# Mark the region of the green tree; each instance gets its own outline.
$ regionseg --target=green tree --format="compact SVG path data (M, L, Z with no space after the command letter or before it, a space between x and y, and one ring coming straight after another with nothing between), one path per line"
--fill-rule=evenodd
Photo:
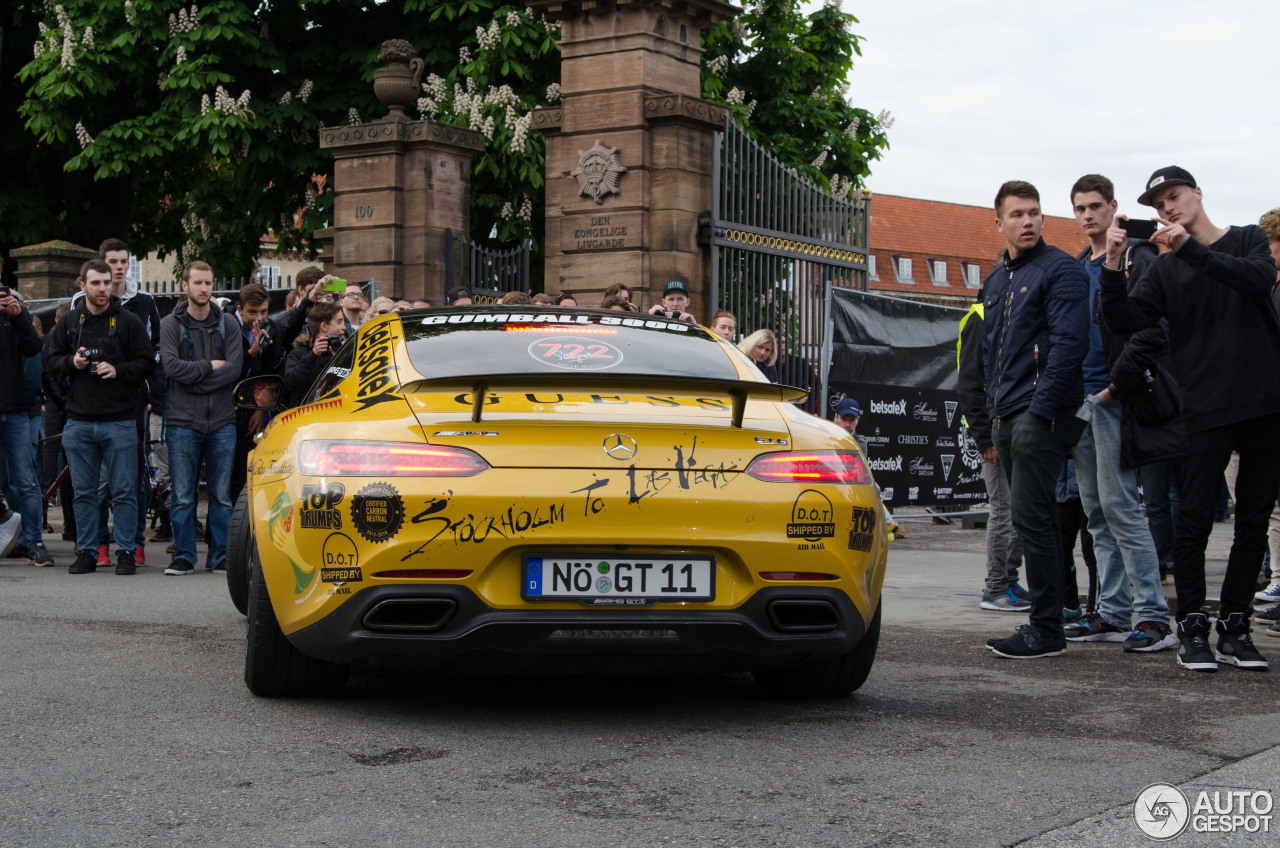
M893 120L886 111L875 115L848 102L848 87L856 56L861 56L860 37L851 30L858 18L841 10L839 1L830 2L806 17L795 0L761 0L748 6L738 18L716 24L704 37L703 97L730 105L736 121L798 173L840 195L862 186L871 166L888 148L887 132Z
M155 248L179 261L199 255L225 274L249 273L263 234L272 229L285 249L314 250L307 238L330 219L332 158L318 149L317 128L372 119L384 113L370 87L380 40L394 36L412 43L430 71L419 105L421 115L484 132L487 148L474 159L471 233L479 240L510 244L531 237L541 255L545 145L530 128L532 108L558 100L559 27L521 5L489 0L276 0L264 4L234 0L63 0L59 2L18 3L5 35L0 71L24 85L0 87L0 110L13 117L0 135L0 150L26 167L0 171L0 249L61 237L91 246L108 236L124 236L139 254ZM846 103L842 89L858 47L851 16L827 6L806 19L795 0L769 0L707 33L704 96L732 105L739 120L800 172L843 191L857 184L886 146L884 122Z
M272 229L286 249L309 249L306 238L330 216L332 159L317 148L318 127L372 119L386 111L371 93L379 36L399 36L413 43L429 68L455 79L459 73L459 46L490 30L494 19L510 22L472 70L472 85L507 86L525 101L559 70L555 32L525 8L488 0L399 0L297 0L257 4L231 0L209 0L188 5L169 0L64 0L20 5L15 13L16 30L6 29L4 66L21 51L26 61L16 75L28 86L16 108L28 133L23 138L7 128L3 149L36 163L36 173L0 176L0 247L60 237L95 245L105 236L125 236L138 253L156 248L180 261L199 255L227 274L243 274L252 268L262 234ZM526 195L540 202L541 173L526 162L508 163L501 150L510 149L518 128L507 129L501 113L496 126L482 127L494 145L478 158L474 224L486 235L501 218L505 202L518 209ZM375 33L369 41L351 39L350 33ZM532 143L526 159L540 157L540 148Z

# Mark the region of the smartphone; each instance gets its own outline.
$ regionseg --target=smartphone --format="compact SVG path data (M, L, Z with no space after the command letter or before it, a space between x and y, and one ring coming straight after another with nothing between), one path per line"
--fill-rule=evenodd
M9 296L11 292L9 286L0 286L0 297Z
M332 279L323 288L324 291L333 292L344 292L348 281L340 279Z
M1157 227L1157 222L1152 220L1132 219L1122 219L1119 223L1120 227L1125 230L1130 238L1148 240L1155 234Z

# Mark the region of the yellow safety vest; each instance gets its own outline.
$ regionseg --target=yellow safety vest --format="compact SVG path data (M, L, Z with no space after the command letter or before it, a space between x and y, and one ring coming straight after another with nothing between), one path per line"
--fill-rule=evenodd
M957 365L957 370L959 370L960 364L960 355L963 333L964 328L972 316L976 314L981 320L985 320L984 313L984 306L983 302L979 300L972 304L965 316L960 321L956 347ZM962 414L962 422L966 428L969 426L965 417Z

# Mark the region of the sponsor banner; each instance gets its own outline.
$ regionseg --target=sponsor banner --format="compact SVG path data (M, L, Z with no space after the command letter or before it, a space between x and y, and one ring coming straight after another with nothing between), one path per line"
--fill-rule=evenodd
M987 500L980 455L959 414L956 392L956 337L964 310L935 306L836 288L833 292L832 361L828 379L827 418L841 398L853 397L865 412L858 425L858 434L866 438L869 463L888 506L963 506Z

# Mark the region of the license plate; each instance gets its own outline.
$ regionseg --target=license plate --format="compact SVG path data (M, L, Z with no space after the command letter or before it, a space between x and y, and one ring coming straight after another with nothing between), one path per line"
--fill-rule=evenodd
M593 605L644 605L658 602L709 601L714 599L714 560L710 557L649 557L643 558L526 556L524 560L522 597L527 600L573 600Z

